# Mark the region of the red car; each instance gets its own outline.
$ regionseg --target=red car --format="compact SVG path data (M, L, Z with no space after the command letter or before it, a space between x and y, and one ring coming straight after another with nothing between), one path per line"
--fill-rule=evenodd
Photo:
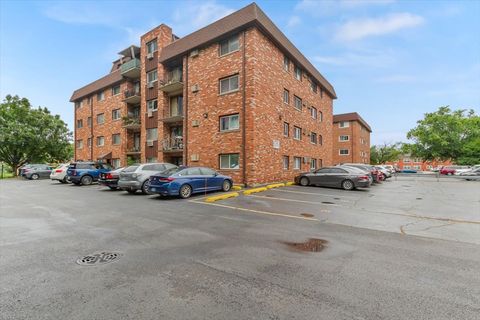
M446 175L451 175L455 174L455 172L456 170L452 168L448 167L445 167L445 166L441 168L439 172L441 173L439 174Z

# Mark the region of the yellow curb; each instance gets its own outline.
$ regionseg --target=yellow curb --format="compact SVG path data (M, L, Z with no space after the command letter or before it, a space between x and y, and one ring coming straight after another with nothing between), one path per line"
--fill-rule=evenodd
M277 188L279 187L283 187L286 185L283 183L277 183L275 184L271 184L266 186L267 189Z
M237 190L235 191L242 190L242 187L240 186L234 186L233 185L232 190Z
M285 185L288 186L295 185L295 182L286 182Z
M265 191L267 191L267 188L265 187L260 187L258 188L257 188L246 190L243 192L244 195L248 195L254 193Z
M222 200L234 197L238 197L239 195L239 193L237 192L231 192L233 193L229 193L221 195L208 197L205 200L205 202L214 202L220 200Z

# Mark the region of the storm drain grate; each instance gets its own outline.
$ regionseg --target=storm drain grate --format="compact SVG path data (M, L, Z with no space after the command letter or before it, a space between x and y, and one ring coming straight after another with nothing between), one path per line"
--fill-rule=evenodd
M117 260L122 256L120 253L116 252L99 252L101 253L96 253L84 256L76 260L77 264L85 266L90 266L109 263Z

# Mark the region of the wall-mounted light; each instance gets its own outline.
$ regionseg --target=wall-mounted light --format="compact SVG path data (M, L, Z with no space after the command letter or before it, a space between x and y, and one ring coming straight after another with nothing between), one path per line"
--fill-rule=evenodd
M208 117L208 113L203 113L203 116L206 120Z

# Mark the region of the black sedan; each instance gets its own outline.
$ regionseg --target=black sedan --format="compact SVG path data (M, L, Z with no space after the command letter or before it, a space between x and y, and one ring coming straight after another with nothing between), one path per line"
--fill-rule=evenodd
M114 190L118 189L118 183L120 172L121 172L126 168L119 168L117 169L109 172L103 173L100 174L98 182L101 185L107 186L111 189Z
M324 167L312 172L303 173L296 177L295 178L295 183L305 186L312 185L330 187L342 188L346 190L352 190L359 187L364 188L370 186L371 182L367 174L345 166L336 166L334 167Z

